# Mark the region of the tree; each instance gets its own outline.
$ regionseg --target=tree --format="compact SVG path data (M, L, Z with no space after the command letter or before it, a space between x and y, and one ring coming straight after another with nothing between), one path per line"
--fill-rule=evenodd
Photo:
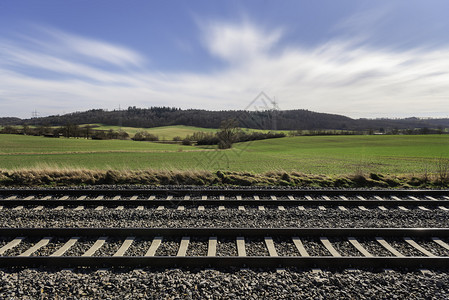
M220 130L217 132L217 136L219 140L218 147L220 149L227 149L231 148L236 139L236 137L239 131L238 124L238 122L234 119L228 119L221 122Z

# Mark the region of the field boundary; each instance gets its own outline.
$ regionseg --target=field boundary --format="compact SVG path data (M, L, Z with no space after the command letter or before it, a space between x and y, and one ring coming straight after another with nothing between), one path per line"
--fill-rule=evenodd
M449 188L449 181L447 177L442 177L437 174L406 174L402 175L364 174L360 173L349 175L323 175L305 174L297 172L274 171L263 173L250 173L246 172L194 170L185 171L173 170L101 170L61 168L46 167L25 169L5 170L0 169L0 187L10 187L19 186L23 187L42 186L72 186L95 185L132 185L165 186L171 185L194 186L280 186L300 188L387 188L406 189Z

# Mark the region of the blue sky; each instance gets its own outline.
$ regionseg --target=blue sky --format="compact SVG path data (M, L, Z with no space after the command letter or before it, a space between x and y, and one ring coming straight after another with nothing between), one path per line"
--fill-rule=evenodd
M243 109L262 91L276 100L280 109L306 109L314 111L341 114L356 118L399 117L449 117L449 0L377 0L327 0L307 1L271 0L249 1L215 0L211 1L83 0L2 0L0 4L0 117L13 116L29 118L34 110L42 116L99 108L108 109L159 106L212 109Z

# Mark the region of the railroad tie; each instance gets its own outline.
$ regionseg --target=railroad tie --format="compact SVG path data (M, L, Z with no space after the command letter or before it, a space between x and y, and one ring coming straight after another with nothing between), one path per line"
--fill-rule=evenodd
M207 256L216 256L217 244L217 237L210 237L209 240L208 245L208 249Z
M103 200L104 198L104 196L100 195L98 196L93 200Z
M121 199L121 196L114 196L112 199L112 200L117 201Z
M40 211L43 210L44 206L41 205L36 207L32 210L36 211Z
M307 195L305 196L306 200L311 201L313 201L312 197Z
M277 257L278 255L276 250L274 244L272 237L265 237L264 240L270 256L273 257Z
M84 195L85 196L81 196L75 200L81 201L86 199L88 197Z
M45 246L49 243L52 238L53 237L44 237L37 243L22 253L17 256L22 257L30 256L35 252L41 248Z
M117 205L116 210L123 210L124 208L124 206L118 206Z
M178 205L177 210L182 211L186 210L185 209L185 207L183 206L179 206Z
M258 206L258 209L261 211L265 211L265 207L263 206Z
M409 198L416 201L420 201L421 200L413 196L409 196Z
M303 211L307 210L305 209L304 206L298 206L298 209L302 211Z
M325 211L327 209L323 206L318 206L319 210Z
M343 206L338 206L338 208L342 211L347 211L347 209Z
M25 207L23 206L18 206L12 209L13 210L18 211L16 210L21 210Z
M432 239L433 241L447 250L449 250L449 244L448 244L439 238L437 237L432 237Z
M391 253L397 257L404 257L404 255L394 248L382 237L376 237L377 242L378 242L386 249Z
M260 200L259 196L255 195L253 197L255 201L259 201Z
M370 209L368 209L364 206L358 206L359 209L363 211L367 211Z
M80 256L87 257L93 256L93 255L96 251L102 247L108 238L109 237L99 237L95 243L84 253Z
M345 201L346 201L350 200L348 198L344 196L340 196L341 199Z
M364 248L355 237L348 237L348 241L361 253L366 257L373 257L373 255Z
M225 210L225 207L224 206L220 206L219 205L218 210Z
M392 199L397 201L401 201L403 200L398 197L396 196L391 196Z
M427 199L434 201L439 201L437 199L431 196L426 196Z
M413 240L412 238L408 237L404 237L404 240L410 245L425 255L429 257L436 257L436 255L425 249ZM423 275L431 275L433 274L430 270L421 268L420 271Z
M158 206L156 210L164 210L164 206Z
M72 237L60 248L50 255L52 257L63 256L63 254L69 250L80 238L81 237Z
M172 195L168 195L166 199L167 201L171 201L173 198L173 196Z
M98 206L93 210L98 211L100 211L104 209L104 206Z
M16 200L17 198L17 196L9 196L11 197L7 197L6 200Z
M360 200L365 201L367 200L363 197L359 195L357 196L356 197Z
M424 248L415 241L410 237L404 237L403 239L410 245L414 248L416 249L425 255L431 257L436 257L436 255L435 255L429 251Z
M276 201L277 201L277 197L273 195L270 196L271 200Z
M151 201L156 199L156 196L152 195L147 199Z
M204 211L205 209L205 207L203 206L198 206L198 211Z
M376 195L375 197L374 195L374 198L380 201L384 201L384 199Z
M439 210L440 209L444 211L449 211L449 209L443 206L439 206Z
M74 212L75 211L83 210L84 208L84 206L76 206L78 207L74 208Z
M140 210L138 211L144 210L144 206L137 206L136 210Z
M220 194L219 199L220 201L224 201L225 200L225 196L221 195Z
M446 199L449 200L449 197L447 196L444 196L442 197Z
M0 206L0 210L4 209L3 208L3 206Z
M245 211L245 207L243 206L238 206L238 210L241 211Z
M23 200L27 201L35 199L34 198L34 196L29 196L23 199Z
M323 199L327 201L331 201L331 200L328 196L324 195L326 196L323 196Z
M305 257L309 257L310 256L306 250L302 242L299 237L292 237L292 240L294 244L299 252L301 256Z
M424 211L428 211L431 210L423 206L418 206L418 208Z
M185 195L184 198L185 201L189 201L190 199L190 195Z
M289 195L288 198L290 200L295 200L295 198L293 196Z
M135 195L131 197L130 200L134 200L132 201L138 200L139 195L138 197L138 195Z
M283 206L278 206L278 210L283 211L285 211L285 207Z
M204 200L202 201L207 200L208 197L205 195L204 194L201 198L201 200Z
M408 211L410 209L408 209L403 206L398 206L399 209L404 211Z
M64 208L64 206L56 206L58 207L54 208L54 210L59 211L59 210L63 210Z
M25 238L26 237L16 237L15 239L11 241L7 244L0 248L0 255L2 255L7 251L15 247L21 243Z
M320 237L320 240L322 243L331 254L334 257L341 257L340 253L334 248L332 244L327 237Z
M180 245L176 256L186 256L187 249L190 241L190 237L186 236L187 237L182 237Z
M148 250L145 255L146 256L155 256L157 250L161 244L163 240L163 237L159 237L154 237L149 249Z
M383 206L378 206L379 209L383 211L387 211L388 209Z
M58 199L63 201L65 200L68 200L69 198L69 196L65 195L67 196L63 196L60 198Z
M239 195L237 195L236 198L239 202L240 201L242 200L242 197Z
M135 238L134 236L129 236L131 237L127 237L119 249L112 255L115 257L120 256L124 256L125 253L131 245L134 242Z
M247 256L246 253L245 242L245 238L243 237L236 237L236 241L237 249L238 256L246 257Z

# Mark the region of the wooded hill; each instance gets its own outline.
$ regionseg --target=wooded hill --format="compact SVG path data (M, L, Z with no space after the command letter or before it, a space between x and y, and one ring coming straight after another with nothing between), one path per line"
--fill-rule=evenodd
M178 108L162 107L140 108L130 107L125 110L116 110L110 111L98 109L81 112L30 119L8 118L0 118L0 125L33 125L62 126L68 124L84 124L101 123L107 125L148 128L161 126L182 125L209 128L219 128L222 121L229 119L236 119L240 127L271 130L375 130L381 131L390 129L440 128L439 129L449 128L449 119L420 119L416 118L394 119L353 119L342 115L319 113L306 110L255 111L213 111L194 109L183 110Z

